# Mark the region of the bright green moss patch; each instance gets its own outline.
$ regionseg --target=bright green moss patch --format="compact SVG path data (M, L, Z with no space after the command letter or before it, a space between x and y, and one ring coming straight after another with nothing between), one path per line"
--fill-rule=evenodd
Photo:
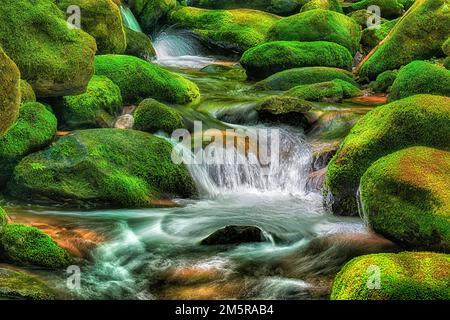
M0 41L5 51L17 65L21 72L22 79L26 80L32 85L37 97L49 97L82 93L86 88L88 82L94 72L93 59L96 49L96 44L94 39L86 33L77 29L69 29L64 13L55 5L53 0L32 1L28 0L3 0L0 9L0 16L2 20L2 26L0 30Z
M299 85L311 84L330 81L337 79L345 81L356 86L358 84L354 81L350 72L341 69L328 67L306 67L302 68L297 68L283 71L275 74L257 83L256 87L267 90L276 90L285 91Z
M382 22L379 28L367 28L363 30L361 40L361 48L363 53L367 54L377 46L380 42L386 38L389 33L395 26L400 20L400 18L392 20Z
M143 33L132 30L128 28L125 28L127 41L127 47L125 53L127 55L135 56L142 59L150 61L155 58L156 54L155 50L149 37Z
M183 128L184 126L182 117L178 111L153 99L146 99L140 103L134 113L134 129L153 133L159 131L163 131L170 134L177 129Z
M298 13L301 7L305 3L309 0L189 0L188 2L190 6L203 8L210 9L235 9L244 8L251 9L260 10L273 13L282 15L286 15Z
M5 133L13 122L14 122L18 115L20 103L20 72L15 64L5 53L0 46L0 136Z
M284 41L277 41L263 44L254 48L247 50L242 57L240 62L245 69L249 77L259 79L264 78L281 71L288 69L304 67L317 66L334 67L344 69L351 69L352 63L352 57L348 50L344 47L335 43L322 41L312 42Z
M331 296L331 300L450 300L450 255L425 252L403 252L398 254L388 253L366 255L355 258L346 264L338 274L334 281ZM380 270L380 289L370 289L370 285L376 286L375 278L377 275L376 270Z
M0 235L2 232L3 228L7 225L8 221L8 217L6 213L3 208L0 207Z
M19 198L25 198L29 201L44 203L58 203L72 207L84 206L103 207L151 207L156 199L174 196L188 197L196 194L195 186L191 177L183 164L175 164L171 159L172 145L165 140L144 132L131 130L111 129L91 129L77 131L58 140L58 142L48 149L31 155L23 159L15 169L15 178L9 189L12 195Z
M341 6L338 0L311 0L306 3L306 4L302 6L301 11L302 12L303 12L316 9L320 9L329 10L341 13L343 13L342 7Z
M113 124L114 118L120 114L122 107L122 101L121 92L118 86L105 76L94 76L89 83L87 89L86 93L80 95L63 97L63 100L60 112L64 128L73 129L103 127L109 127Z
M445 149L450 149L450 128L448 124L450 120L450 98L430 95L416 95L377 108L360 119L343 142L328 166L326 181L326 190L333 195L334 201L331 207L335 213L346 215L357 215L356 195L361 177L373 162L388 154L407 147L420 145Z
M400 70L393 84L389 99L392 101L400 99L417 94L430 94L446 96L450 96L450 71L442 67L437 66L431 63L422 61L414 61L409 64Z
M8 258L17 263L38 266L53 269L63 268L71 264L72 260L68 253L54 242L51 237L34 227L18 224L9 224L4 227L2 234L0 236L0 241L3 252Z
M450 252L450 192L448 185L450 178L450 152L424 147L412 147L390 154L374 162L361 178L361 198L364 214L370 225L375 231L396 242L409 248Z
M341 101L345 98L349 98L363 95L362 94L362 91L355 86L343 80L336 79L331 81L312 84L307 85L303 85L297 86L289 90L285 95L291 96L310 101L325 101L329 102L331 101L336 102Z
M20 85L21 99L21 103L34 102L36 102L36 97L34 91L32 87L28 82L24 80L20 80Z
M123 29L121 14L119 8L112 0L55 0L61 11L66 12L67 8L72 5L76 5L80 7L81 11L81 28L95 38L98 49L98 53L104 54L107 53L114 53L119 54L124 52L126 47L126 38L124 28Z
M448 37L448 30L450 30L450 12L447 0L416 0L415 3L394 27L380 46L367 57L362 64L359 71L361 77L371 79L375 79L377 75L387 70L399 69L401 66L405 65L414 60L425 60L437 55L442 55L441 46Z
M403 4L398 0L363 0L352 4L351 8L355 10L367 9L369 7L373 5L380 7L382 17L388 19L395 18L401 16L404 10Z
M273 28L269 31L269 39L273 40L296 41L327 41L339 44L347 48L351 54L355 54L359 48L359 44L361 36L361 27L351 18L337 12L320 9L315 9L291 16L283 19L274 24Z
M368 8L364 9L353 11L348 14L349 17L353 19L364 29L368 27L368 19L371 19L372 22L372 15L373 15L370 11L369 13L367 9ZM387 20L382 17L380 19L382 24L383 23L387 21Z
M24 157L30 153L46 147L52 141L56 131L57 121L55 117L43 104L32 102L21 105L20 112L18 119L6 134L0 138L0 189L4 188L4 183L12 176L15 165Z
M192 82L178 75L149 62L135 57L123 55L103 55L95 57L95 62L96 74L105 76L112 80L120 88L124 104L128 103L132 104L137 103L147 98L151 98L172 103L186 104L196 100L200 95L198 87Z
M182 7L170 13L169 22L182 28L189 29L205 40L225 49L240 51L244 51L267 41L266 34L275 22L281 19L277 16L272 14L254 10L246 9L224 10L211 10L189 7Z
M371 88L374 92L379 93L387 92L391 90L390 89L396 78L398 74L397 70L390 70L384 72L377 76L376 80L370 83L369 88Z

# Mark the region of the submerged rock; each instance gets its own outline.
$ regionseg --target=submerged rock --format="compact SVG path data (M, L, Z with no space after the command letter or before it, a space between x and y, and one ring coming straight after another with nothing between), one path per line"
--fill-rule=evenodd
M210 235L206 238L202 240L200 244L205 245L225 245L245 243L260 242L264 242L265 238L262 230L255 226L228 226L216 231Z
M20 72L15 64L5 53L0 46L0 136L5 133L14 122L18 116L20 103Z

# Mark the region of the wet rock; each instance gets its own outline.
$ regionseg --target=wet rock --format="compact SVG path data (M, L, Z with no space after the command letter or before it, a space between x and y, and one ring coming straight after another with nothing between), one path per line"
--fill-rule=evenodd
M222 245L235 244L257 242L265 242L264 238L263 231L259 228L255 226L226 226L226 227L216 231L206 238L202 240L200 244L205 245Z
M307 129L310 125L306 113L313 108L313 104L305 100L294 97L286 96L273 96L262 101L256 108L259 118L266 121L286 123L290 125Z

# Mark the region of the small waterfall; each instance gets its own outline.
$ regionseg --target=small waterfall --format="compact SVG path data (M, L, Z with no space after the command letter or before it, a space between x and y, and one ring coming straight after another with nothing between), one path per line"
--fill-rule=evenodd
M121 5L120 8L123 24L130 29L135 31L138 32L142 32L142 30L137 20L129 7Z

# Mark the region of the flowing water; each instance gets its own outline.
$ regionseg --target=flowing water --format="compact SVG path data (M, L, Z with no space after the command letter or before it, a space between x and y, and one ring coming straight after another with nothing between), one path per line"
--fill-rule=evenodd
M308 138L301 130L288 127L270 127L278 130L279 154L277 165L261 165L248 160L256 154L243 155L236 149L219 150L217 146L215 152L223 151L223 163L189 164L188 168L200 192L199 199L178 199L175 207L132 210L71 211L43 208L9 208L13 218L19 220L30 219L56 224L67 233L89 235L88 240L94 244L85 256L86 260L82 265L81 288L70 290L66 287L66 273L56 274L40 271L43 278L69 296L79 298L153 299L192 298L228 298L297 299L324 298L328 294L331 280L348 255L348 249L339 245L339 235L356 236L369 234L360 218L335 217L324 211L321 194L306 191L306 178L311 171L312 153ZM199 84L203 97L197 109L203 111L202 117L216 116L223 119L224 110L235 109L238 114L244 112L253 101L264 93L247 93L251 84L199 72L203 66L216 61L214 57L201 57L201 50L183 34L175 34L165 30L154 40L158 55L157 63L169 66ZM198 243L213 232L228 225L258 226L264 233L265 242L228 246L203 246ZM222 122L223 127L246 129L250 128ZM317 245L317 239L338 239L323 245ZM251 129L268 129L266 125L258 124ZM184 157L196 158L187 148ZM240 157L242 161L236 166L234 161Z

